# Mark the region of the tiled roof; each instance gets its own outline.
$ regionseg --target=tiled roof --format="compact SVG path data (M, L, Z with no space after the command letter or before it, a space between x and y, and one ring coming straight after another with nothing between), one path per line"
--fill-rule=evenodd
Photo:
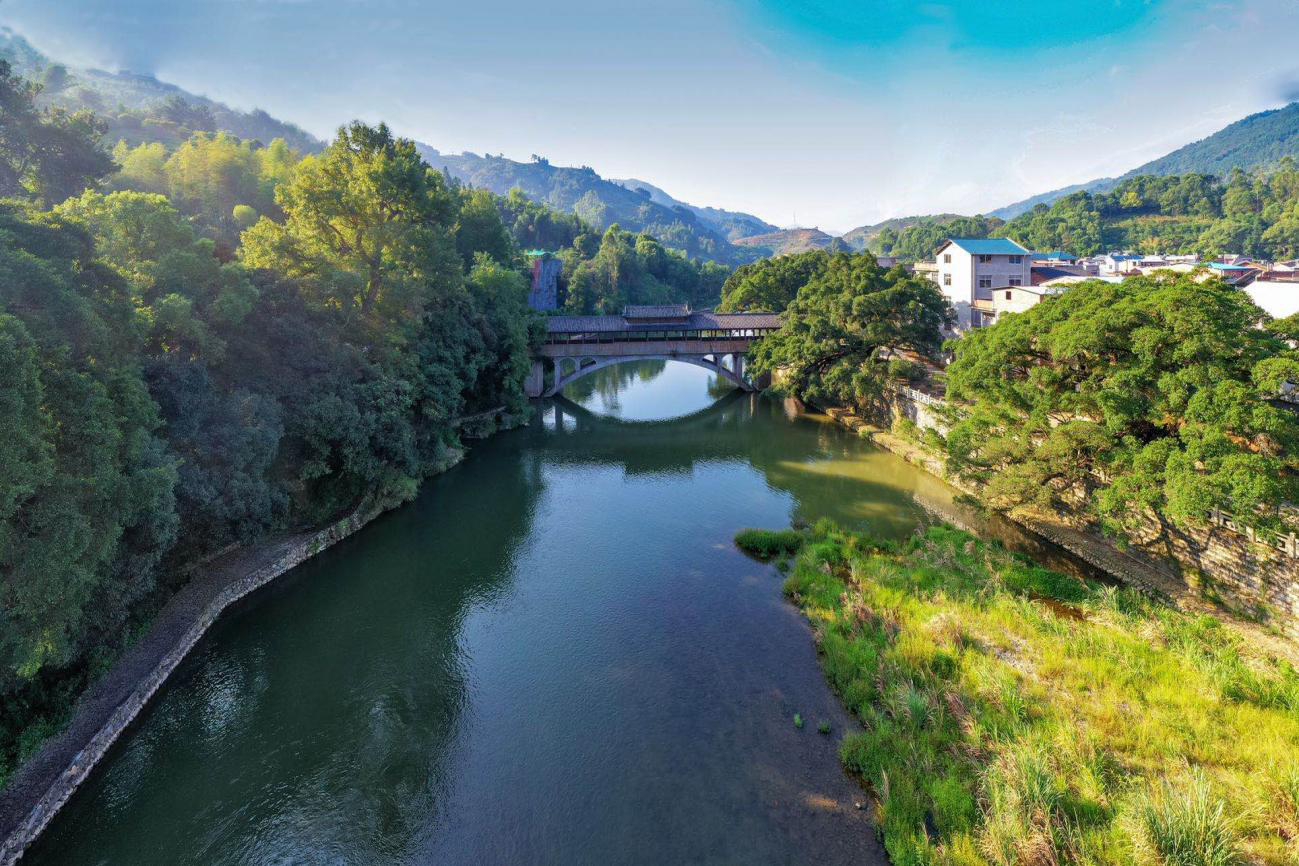
M690 315L690 309L688 305L639 305L625 306L623 310L623 316L627 318L682 318Z
M1035 286L1047 281L1065 276L1071 276L1080 275L1078 270L1074 269L1073 270L1052 266L1034 265L1032 268L1032 282Z
M690 314L688 321L679 323L656 323L628 322L624 316L551 316L546 319L548 333L578 333L656 330L714 330L771 329L780 327L780 315L772 313L727 313L695 312Z
M946 241L973 255L1031 255L1030 251L1008 238L965 239L961 238L951 238Z

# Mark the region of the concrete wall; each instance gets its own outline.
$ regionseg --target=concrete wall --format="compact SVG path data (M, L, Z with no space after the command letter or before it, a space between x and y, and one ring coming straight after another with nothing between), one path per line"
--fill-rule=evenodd
M957 329L961 331L968 330L971 326L972 307L971 303L974 298L972 257L963 250L954 245L947 245L936 257L937 269L934 276L941 290L951 303L957 315Z

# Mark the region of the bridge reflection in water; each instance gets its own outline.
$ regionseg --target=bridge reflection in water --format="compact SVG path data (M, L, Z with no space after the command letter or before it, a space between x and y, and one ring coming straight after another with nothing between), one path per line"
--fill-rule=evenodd
M525 389L530 397L552 396L571 383L598 370L627 361L675 360L701 367L747 391L759 390L766 383L754 381L745 370L745 356L754 341L780 327L779 315L770 313L720 313L691 311L686 305L626 306L622 315L600 316L552 316L547 319L547 337L534 356Z

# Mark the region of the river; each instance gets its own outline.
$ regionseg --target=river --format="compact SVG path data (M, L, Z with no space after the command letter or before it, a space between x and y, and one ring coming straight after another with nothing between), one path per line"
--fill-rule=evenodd
M737 552L731 538L743 526L780 527L825 516L894 537L911 532L929 507L952 508L950 488L822 418L800 416L776 401L728 390L703 370L683 364L647 362L608 368L572 385L565 399L538 404L532 425L475 443L464 463L427 483L419 498L314 559L225 615L27 856L39 864L414 863L463 864L886 863L860 802L867 798L837 763L836 740L852 723L821 678L808 624L782 597L778 572Z

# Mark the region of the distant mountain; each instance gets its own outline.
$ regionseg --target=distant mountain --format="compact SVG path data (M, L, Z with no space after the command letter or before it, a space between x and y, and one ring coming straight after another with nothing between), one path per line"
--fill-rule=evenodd
M692 212L699 219L727 237L731 241L746 237L778 231L778 227L767 222L751 214L710 207L700 207L676 199L657 186L638 179L612 179L612 182L632 190L643 189L649 192L652 201L665 207L672 208L683 207Z
M842 240L816 228L788 228L753 236L736 239L734 243L738 246L759 250L765 255L782 255L803 252L816 249L847 249Z
M303 152L319 151L324 143L295 125L277 119L258 108L246 113L146 75L69 67L50 60L11 29L0 26L0 58L9 61L17 73L43 84L38 103L72 110L91 109L109 124L105 139L111 144L123 139L132 145L147 141L161 141L173 145L188 138L195 131L225 131L245 139L269 142L278 137Z
M430 146L416 142L427 163L469 184L503 195L517 187L529 198L560 210L574 213L593 226L603 229L615 223L628 230L648 233L668 246L682 250L689 256L706 258L729 264L752 260L756 254L731 244L727 236L684 204L666 205L655 202L652 190L646 188L630 189L620 183L604 179L589 166L575 167L554 166L540 156L526 163L508 159L501 155L445 154Z
M531 199L577 215L601 230L616 222L630 231L644 231L688 255L733 264L754 259L760 253L730 244L734 230L749 233L775 228L753 216L682 204L651 184L637 181L639 192L600 177L590 168L553 167L544 158L525 163L494 156L443 154L430 145L415 142L429 164L470 185L505 194L517 186ZM244 139L267 142L280 137L302 152L318 152L325 143L294 125L277 119L258 109L246 113L147 75L63 66L47 57L11 29L0 27L0 58L9 61L20 75L42 83L41 104L74 110L91 109L109 124L104 140L110 145L124 139L129 145L159 141L172 148L199 131L225 131Z
M888 219L876 224L858 227L846 232L841 239L851 248L858 251L866 249L870 244L882 231L889 230L899 232L927 220L939 223L945 223L961 217L957 214L946 213L926 216L920 215Z
M1106 192L1125 179L1140 175L1166 176L1189 173L1225 175L1237 167L1246 170L1275 164L1286 156L1299 157L1299 102L1292 102L1284 107L1250 115L1201 140L1190 143L1164 156L1146 163L1116 178L1103 178L1041 194L990 212L988 215L1008 219L1031 209L1039 203L1048 204L1075 191Z

